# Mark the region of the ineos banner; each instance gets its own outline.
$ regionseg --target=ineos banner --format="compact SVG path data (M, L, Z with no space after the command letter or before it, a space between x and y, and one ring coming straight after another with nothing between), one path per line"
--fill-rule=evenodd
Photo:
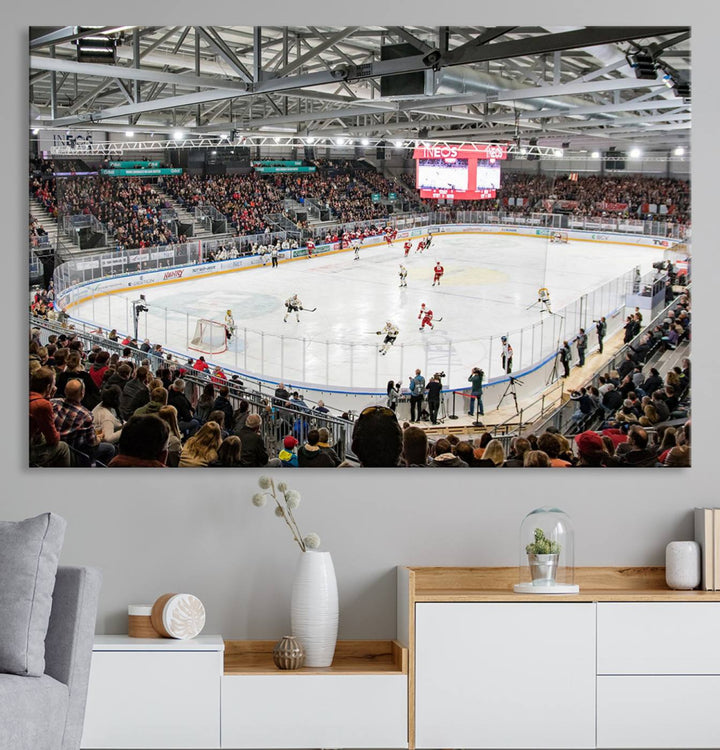
M57 131L41 129L38 135L38 145L40 151L49 152L54 148L60 146L66 146L71 147L103 143L107 140L106 133L101 131L79 130L73 130L69 131L61 130Z
M507 158L507 147L503 144L445 144L418 148L414 149L413 159L455 159L459 158L489 160L503 160Z

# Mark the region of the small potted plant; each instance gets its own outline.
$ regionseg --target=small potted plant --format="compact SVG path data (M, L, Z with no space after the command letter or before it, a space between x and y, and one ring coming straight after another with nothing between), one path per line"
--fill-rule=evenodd
M525 549L528 556L528 561L531 573L533 585L551 585L555 583L560 551L561 547L559 543L546 538L544 531L540 528L534 528L534 541L527 545Z

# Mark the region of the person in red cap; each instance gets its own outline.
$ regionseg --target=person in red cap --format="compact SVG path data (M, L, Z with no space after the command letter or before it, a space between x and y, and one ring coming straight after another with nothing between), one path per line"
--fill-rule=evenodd
M600 467L617 466L617 462L606 452L604 444L601 435L593 431L588 430L581 433L575 437L575 441L579 458L577 466L586 467Z
M297 438L289 435L284 438L283 445L283 449L279 452L278 457L283 467L298 467L298 457L295 449L298 444Z

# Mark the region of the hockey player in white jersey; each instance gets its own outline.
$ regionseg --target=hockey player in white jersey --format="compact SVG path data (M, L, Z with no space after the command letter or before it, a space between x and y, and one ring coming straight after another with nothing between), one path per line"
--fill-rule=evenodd
M390 348L394 343L399 333L399 329L391 321L387 321L383 329L375 333L378 335L386 334L384 340L379 350L381 355L385 355Z
M400 287L407 287L407 271L406 267L402 264L400 264L399 276L400 278Z
M284 317L284 322L287 322L288 315L289 315L293 312L295 313L297 322L300 322L299 311L303 309L301 300L299 299L297 293L292 296L285 301L286 313Z

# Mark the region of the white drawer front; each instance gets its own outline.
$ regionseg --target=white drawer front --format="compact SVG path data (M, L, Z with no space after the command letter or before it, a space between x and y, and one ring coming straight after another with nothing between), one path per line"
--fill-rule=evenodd
M684 602L630 603L603 603L597 603L598 674L720 674L720 602L688 603Z
M416 605L416 747L423 748L593 748L595 743L595 606L591 603L422 603Z
M220 748L220 726L219 713L222 666L222 652L110 652L93 652L82 744L83 748Z
M720 676L659 676L598 676L597 697L597 748L720 748Z
M407 679L405 675L316 675L286 674L282 675L232 675L223 677L222 704L222 748L407 748Z

